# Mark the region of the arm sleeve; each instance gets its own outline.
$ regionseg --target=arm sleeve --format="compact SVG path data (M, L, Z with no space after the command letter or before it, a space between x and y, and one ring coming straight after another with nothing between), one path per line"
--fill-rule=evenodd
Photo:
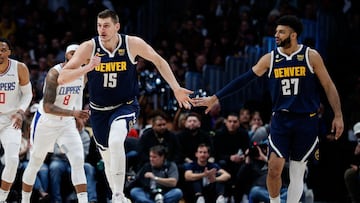
M30 81L27 85L21 86L20 85L20 90L22 94L21 97L19 104L19 109L23 110L25 112L28 107L30 104L33 96L32 91L32 87Z
M249 82L256 78L257 76L253 71L251 68L250 70L243 74L242 74L233 80L231 82L221 89L215 94L219 100L232 93L236 92Z

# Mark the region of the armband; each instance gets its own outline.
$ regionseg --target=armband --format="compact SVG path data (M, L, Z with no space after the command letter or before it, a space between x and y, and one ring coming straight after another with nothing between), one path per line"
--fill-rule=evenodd
M22 94L19 103L19 109L21 109L24 113L26 110L29 106L31 102L33 96L32 91L32 87L30 81L29 83L23 86L20 86L20 90Z

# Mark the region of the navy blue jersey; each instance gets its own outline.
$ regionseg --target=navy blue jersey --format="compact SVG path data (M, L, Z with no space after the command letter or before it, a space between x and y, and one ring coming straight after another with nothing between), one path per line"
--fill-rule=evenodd
M308 113L317 112L320 104L320 97L318 80L309 62L309 48L303 45L300 45L300 49L289 56L281 52L279 47L271 52L271 57L272 61L268 75L269 79L269 87L272 98L272 104L273 106L272 111L287 111L297 113Z
M139 91L136 67L135 62L131 60L129 56L130 54L128 48L126 35L119 34L119 43L112 53L111 53L103 47L98 37L94 37L92 40L95 46L93 54L101 57L101 63L91 71L87 73L88 81L88 86L90 98L90 102L97 107L104 107L113 106L133 100L138 95Z

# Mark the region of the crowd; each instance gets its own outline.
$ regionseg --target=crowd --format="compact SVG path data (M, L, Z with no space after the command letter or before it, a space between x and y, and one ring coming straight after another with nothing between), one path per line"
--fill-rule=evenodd
M137 67L141 90L139 97L141 109L138 121L127 137L125 144L127 159L127 180L126 187L127 195L134 200L143 196L138 193L147 193L147 197L155 197L158 187L162 189L163 198L183 199L189 202L200 201L241 201L245 194L250 202L267 201L264 175L267 169L266 157L268 128L270 115L262 103L245 102L244 107L236 112L223 112L220 105L206 116L201 107L190 110L179 109L175 99L152 64L139 57ZM319 146L309 164L305 181L310 190L304 191L303 200L310 197L313 190L315 200L342 202L349 197L356 199L356 192L347 194L355 187L349 180L352 174L350 170L345 170L350 166L357 139L358 127L353 129L353 125L360 121L359 112L359 65L355 58L358 52L359 16L357 2L351 1L257 1L230 0L196 1L187 0L181 6L185 11L174 12L174 8L169 5L164 15L171 16L162 20L163 25L153 28L158 29L155 35L148 39L159 54L167 60L181 86L185 86L185 73L190 72L202 73L205 65L214 65L224 68L226 56L246 57L248 47L261 45L264 36L273 36L276 18L284 14L295 14L304 19L316 21L321 16L336 16L335 24L341 22L329 40L336 39L335 43L326 42L324 53L329 71L333 76L344 104L345 135L338 141L328 132L330 115L328 104L324 104L320 114L322 122ZM96 14L106 8L116 10L120 17L121 27L127 34L139 34L135 28L137 5L146 6L148 1L134 1L130 3L105 0L57 1L36 0L20 1L5 0L0 2L0 36L9 39L13 46L12 57L23 62L29 67L33 93L33 98L26 114L27 118L24 122L21 160L13 189L9 196L9 201L17 201L20 197L22 173L28 161L28 153L29 125L43 95L43 86L49 68L65 60L65 48L70 44L88 39L96 33ZM49 155L39 171L34 187L33 200L48 201L56 195L67 201L73 201L77 198L72 187L68 160L62 156L55 153ZM88 189L89 201L105 202L111 199L110 189L107 185L103 163L92 139L91 143L86 136L91 137L91 122L82 133L88 141L84 143L85 161L89 169L85 169L88 185L97 187ZM156 180L157 186L152 189L150 181L139 180L148 172L147 178ZM151 166L161 164L161 171L148 171ZM305 43L315 46L314 39L306 39ZM88 105L88 95L84 94L84 106ZM339 80L344 77L350 78L346 82ZM288 183L285 177L283 184L285 188ZM59 179L61 172L66 181ZM341 48L348 51L338 53ZM284 191L281 198L286 200ZM61 170L60 166L64 167L64 174ZM336 183L339 187L333 188Z

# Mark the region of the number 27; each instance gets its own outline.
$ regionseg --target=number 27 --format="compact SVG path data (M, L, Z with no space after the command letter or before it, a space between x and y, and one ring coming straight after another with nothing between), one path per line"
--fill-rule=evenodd
M283 95L297 95L298 93L299 79L297 78L292 78L288 79L282 79L281 82Z

